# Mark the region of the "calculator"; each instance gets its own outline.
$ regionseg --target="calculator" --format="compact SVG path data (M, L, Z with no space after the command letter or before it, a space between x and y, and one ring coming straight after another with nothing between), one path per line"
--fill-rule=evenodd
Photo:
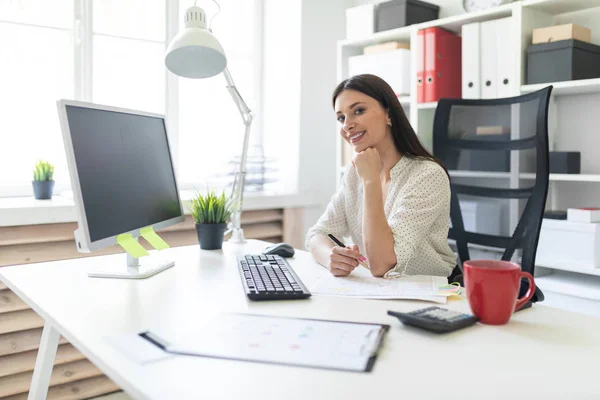
M406 325L410 325L438 333L450 332L473 325L478 319L474 316L435 306L425 308L406 313L391 311L387 311L388 315L395 316Z

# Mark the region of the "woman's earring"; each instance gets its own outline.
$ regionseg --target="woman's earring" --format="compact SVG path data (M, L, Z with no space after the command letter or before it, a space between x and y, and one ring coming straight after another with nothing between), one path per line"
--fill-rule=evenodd
M391 128L392 126L392 122L390 121L388 121L388 124Z

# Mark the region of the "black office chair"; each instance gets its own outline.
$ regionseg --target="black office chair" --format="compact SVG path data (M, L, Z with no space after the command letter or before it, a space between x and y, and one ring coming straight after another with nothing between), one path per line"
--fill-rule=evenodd
M451 227L448 238L455 240L460 261L448 281L462 281L462 263L470 259L468 243L503 249L501 260L510 260L517 249L521 250L521 270L534 274L535 258L548 189L549 173L548 129L547 124L548 108L552 85L536 92L511 98L495 99L440 99L435 114L433 134L433 153L444 162L449 171L460 170L474 170L492 172L506 172L504 179L490 178L486 181L476 177L451 178ZM522 211L512 235L466 231L459 200L460 196L468 198L493 198L505 203L516 198ZM511 169L511 150L516 157L512 161L513 168L535 173L534 185L527 187L509 188L508 173ZM543 301L545 295L537 288L531 302ZM520 290L521 296L528 290L528 282L523 279ZM489 177L495 174L482 174ZM501 181L505 185L496 185ZM466 178L469 184L464 184Z

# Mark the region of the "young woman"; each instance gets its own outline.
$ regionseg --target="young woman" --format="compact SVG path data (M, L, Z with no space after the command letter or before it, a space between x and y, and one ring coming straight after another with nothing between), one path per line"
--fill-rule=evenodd
M449 179L445 168L421 144L407 119L393 90L385 81L375 75L358 75L341 82L333 93L333 104L341 135L353 148L356 155L347 168L340 191L334 195L325 212L307 233L306 245L318 263L327 267L334 276L346 276L359 266L359 261L366 261L373 276L389 278L404 275L430 275L449 276L456 264L456 257L447 243L449 226L450 192ZM336 238L351 237L354 244L352 248L337 246L326 234L333 234Z

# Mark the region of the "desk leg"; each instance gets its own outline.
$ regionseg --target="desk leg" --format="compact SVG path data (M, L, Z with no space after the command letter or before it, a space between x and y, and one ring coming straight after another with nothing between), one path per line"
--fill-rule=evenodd
M41 338L39 350L37 356L33 375L29 393L28 400L43 400L47 398L47 394L52 371L60 336L59 332L49 323L45 322Z

